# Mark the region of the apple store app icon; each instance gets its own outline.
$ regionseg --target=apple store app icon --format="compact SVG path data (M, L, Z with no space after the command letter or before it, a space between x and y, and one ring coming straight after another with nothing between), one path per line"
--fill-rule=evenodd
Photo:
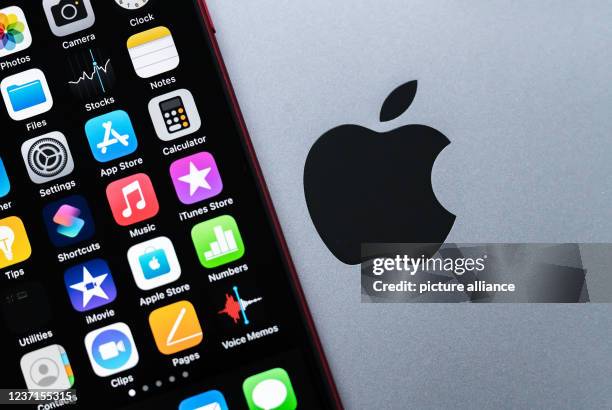
M177 280L181 274L181 268L174 248L170 239L166 237L159 237L134 245L129 249L127 254L128 260L135 282L140 289L147 290L155 288Z
M96 375L103 377L111 375L135 367L139 360L139 357L132 334L128 326L125 323L119 322L93 331L87 334L85 338L85 344L91 365Z
M43 389L47 390L56 389L60 390L69 389L74 383L74 377L65 349L60 345L54 344L28 353L22 356L20 363L21 370L28 389Z

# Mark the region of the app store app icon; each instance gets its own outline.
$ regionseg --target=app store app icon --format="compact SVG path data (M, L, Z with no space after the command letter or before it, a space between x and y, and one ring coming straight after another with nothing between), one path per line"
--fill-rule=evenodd
M95 159L99 162L107 162L131 154L137 149L138 145L137 138L129 116L124 110L117 110L112 112L100 115L87 121L85 127L85 131L91 151Z
M181 268L173 245L169 238L165 237L158 237L153 239L134 245L129 249L127 254L128 260L136 285L143 290L149 290L167 284L176 280L181 276Z
M124 323L118 322L90 332L86 336L84 340L86 349L92 368L96 375L103 377L118 373L136 366L139 360L139 357L130 328Z

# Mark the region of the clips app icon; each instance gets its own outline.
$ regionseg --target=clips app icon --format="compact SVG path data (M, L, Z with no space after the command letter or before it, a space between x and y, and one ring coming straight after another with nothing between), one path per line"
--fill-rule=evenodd
M127 254L128 260L135 282L140 289L147 290L155 288L177 280L181 274L181 268L172 242L166 237L159 237L134 245L129 249Z
M110 269L105 261L101 259L95 259L90 261L80 264L69 269L65 272L64 277L65 284L73 307L80 312L91 310L112 302L116 297L117 292Z
M25 228L21 219L15 216L11 216L0 220L0 269L10 266L23 261L29 258L31 254L31 246Z
M158 350L165 355L169 355L189 348L198 345L203 339L203 333L195 310L192 304L187 301L180 301L157 309L152 312L149 317L149 322Z
M0 82L0 89L8 114L12 119L17 121L26 119L49 111L53 105L53 101L49 87L44 73L38 69L32 69L7 77Z
M60 344L54 344L36 350L23 355L20 361L20 366L28 389L61 390L68 389L73 386L75 380L69 360L65 350Z
M50 239L55 246L65 246L77 243L90 238L95 234L95 228L92 215L86 200L81 195L74 195L65 199L48 204L43 211L43 217L47 230Z
M131 332L128 326L124 323L118 322L96 330L89 332L86 336L84 341L91 365L96 375L103 377L118 373L136 366L139 360L138 352Z
M156 215L159 209L159 205L157 199L153 186L149 177L146 174L140 173L119 180L111 183L107 187L106 192L108 201L114 218L117 223L122 226L126 226L146 220Z
M131 154L136 150L138 145L135 133L129 116L125 111L117 110L109 113L104 114L89 120L86 124L85 129L90 148L95 159L99 162L106 162Z
M7 7L0 10L0 58L26 49L31 45L32 39L26 19L22 9L16 6Z
M170 172L173 184L177 195L180 201L184 204L192 204L212 197L219 194L222 190L223 186L220 174L213 156L207 152L201 152L173 162L170 167Z
M70 174L74 168L74 162L65 136L60 132L56 131L28 140L22 144L21 149L22 155L30 178L34 183L41 184L57 179Z

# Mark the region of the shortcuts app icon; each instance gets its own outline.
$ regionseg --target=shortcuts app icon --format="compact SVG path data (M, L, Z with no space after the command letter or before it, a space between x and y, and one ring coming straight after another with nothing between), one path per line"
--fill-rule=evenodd
M118 322L93 331L87 334L85 338L85 345L92 368L97 376L103 377L118 373L136 366L139 360L139 356L134 341L132 334L128 326L124 323Z

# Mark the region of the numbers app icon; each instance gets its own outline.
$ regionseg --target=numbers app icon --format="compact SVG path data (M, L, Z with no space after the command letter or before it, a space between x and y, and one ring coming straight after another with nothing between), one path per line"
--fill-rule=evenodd
M146 174L140 173L119 180L109 184L106 190L107 198L114 218L117 223L122 226L128 226L145 220L153 217L159 212L159 204L150 178Z

